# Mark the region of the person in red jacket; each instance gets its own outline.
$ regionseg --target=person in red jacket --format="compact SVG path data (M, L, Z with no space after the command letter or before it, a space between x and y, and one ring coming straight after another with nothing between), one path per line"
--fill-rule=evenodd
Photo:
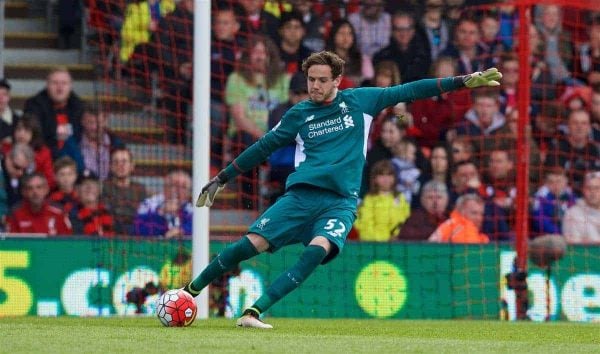
M67 216L62 209L49 204L46 198L49 192L48 184L44 175L37 172L23 176L21 183L23 199L22 203L18 205L8 219L8 233L15 233L44 234L51 236L60 235L70 235L72 231L70 222Z

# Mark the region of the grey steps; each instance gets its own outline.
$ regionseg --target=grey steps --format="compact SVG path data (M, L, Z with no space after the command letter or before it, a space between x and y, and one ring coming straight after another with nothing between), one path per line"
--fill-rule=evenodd
M136 161L151 161L174 162L183 162L191 160L191 151L182 146L176 145L167 145L145 144L128 144L127 146L132 153Z
M55 64L10 64L4 66L5 76L8 80L17 79L36 79L45 80L49 71L55 67ZM94 80L96 77L93 64L64 64L70 72L74 80Z
M58 36L56 33L44 32L5 32L4 44L5 48L35 49L38 48L57 48L58 44Z
M6 18L4 24L4 29L6 33L15 32L42 32L47 31L49 26L45 18Z
M11 94L15 96L25 96L34 94L38 92L43 89L46 85L46 80L32 80L10 79L11 89ZM94 81L73 81L73 90L77 95L82 96L92 96L96 94L98 90L97 85Z
M82 56L80 50L73 49L69 50L47 49L44 48L40 49L26 49L6 48L3 53L4 61L4 65L17 64L53 64L57 65L76 64L82 63Z

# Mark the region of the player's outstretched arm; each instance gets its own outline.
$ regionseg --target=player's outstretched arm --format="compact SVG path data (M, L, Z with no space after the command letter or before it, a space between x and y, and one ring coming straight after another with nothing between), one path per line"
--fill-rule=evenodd
M210 207L213 203L217 194L223 190L227 182L228 178L225 172L221 171L218 175L213 178L201 189L201 193L198 198L196 202L196 207L204 207L202 206Z
M463 76L463 80L464 84L467 88L475 88L480 87L491 86L491 87L500 85L499 81L502 77L501 71L500 73L497 68L490 68L482 72L477 72Z

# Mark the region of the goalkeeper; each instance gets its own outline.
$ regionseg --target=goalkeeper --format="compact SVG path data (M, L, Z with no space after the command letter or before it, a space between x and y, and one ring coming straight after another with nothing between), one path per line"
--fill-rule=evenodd
M222 251L184 290L195 296L214 279L234 268L241 262L266 251L273 252L286 245L302 243L306 246L297 263L280 275L251 307L245 310L237 325L242 327L273 328L260 320L260 315L301 284L320 265L331 261L342 249L356 216L358 196L367 148L367 140L370 124L380 111L395 104L433 96L465 87L498 86L501 73L495 68L463 76L422 80L387 88L367 87L338 91L344 68L344 61L332 52L324 51L311 54L302 64L302 70L307 78L309 99L295 105L284 115L279 124L240 154L235 160L203 187L196 205L209 207L228 181L260 164L274 151L293 142L296 144L295 162L296 170L287 179L286 192L250 226L248 234Z

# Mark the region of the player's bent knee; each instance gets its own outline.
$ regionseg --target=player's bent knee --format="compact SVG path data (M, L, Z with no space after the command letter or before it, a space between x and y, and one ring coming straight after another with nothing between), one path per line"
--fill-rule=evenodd
M269 248L269 244L267 240L262 236L254 233L250 233L246 235L246 236L255 248L259 253L265 252Z
M326 237L322 236L316 236L316 237L312 239L309 245L315 245L320 246L325 249L327 255L328 254L330 253L332 247L331 243Z

